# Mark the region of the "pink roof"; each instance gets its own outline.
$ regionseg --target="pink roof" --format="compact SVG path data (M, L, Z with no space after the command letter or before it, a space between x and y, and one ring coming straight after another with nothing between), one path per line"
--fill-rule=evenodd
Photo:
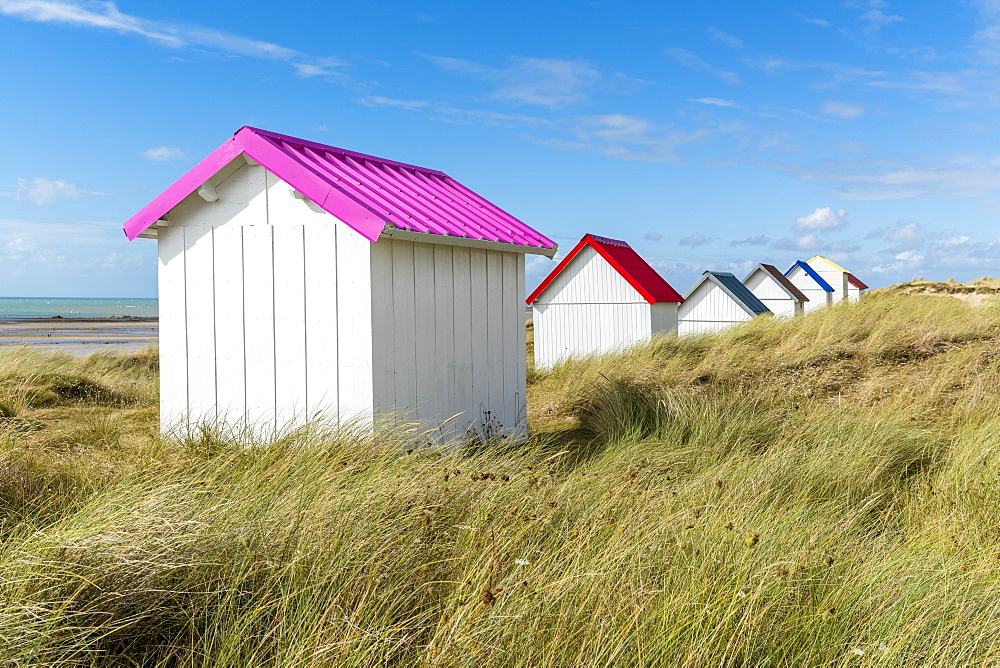
M626 242L593 235L587 234L570 252L525 301L529 304L533 303L551 283L568 265L585 246L591 246L633 287L650 303L663 302L684 302L683 297L678 293L641 257Z
M124 228L127 237L133 240L240 154L245 154L370 241L375 242L387 224L401 230L552 249L555 243L442 172L393 161L244 126L232 137L126 222Z

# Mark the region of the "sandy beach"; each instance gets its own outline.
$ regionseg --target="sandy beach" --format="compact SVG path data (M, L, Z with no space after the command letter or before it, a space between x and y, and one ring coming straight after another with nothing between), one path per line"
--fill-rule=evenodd
M147 346L158 342L158 318L24 318L20 319L0 319L0 349L17 346L32 346L80 356L99 351L108 351L120 353L133 353Z

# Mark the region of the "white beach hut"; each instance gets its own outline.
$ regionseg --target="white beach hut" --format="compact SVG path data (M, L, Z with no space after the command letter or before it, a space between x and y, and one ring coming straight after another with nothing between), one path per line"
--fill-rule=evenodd
M766 305L745 286L739 280L733 273L706 271L685 296L678 313L678 331L679 335L719 332L738 324L748 321L757 316L770 313Z
M675 331L677 327L677 306L683 299L662 277L625 242L587 234L570 252L526 300L533 308L535 363L538 368L547 369L568 358L617 351L648 340L655 334Z
M319 415L331 419L372 421L385 414L434 427L457 415L445 428L446 435L525 433L524 253L555 254L556 244L443 173L251 128L245 127L125 223L127 237L153 237L158 241L162 429L206 421L273 431L300 424Z
M833 304L834 288L814 269L804 261L797 261L784 274L794 286L808 298L804 308L805 312L808 313Z
M806 262L834 288L833 302L846 301L853 302L860 299L869 287L858 279L850 272L831 260L821 255L817 255Z
M776 315L790 317L804 314L804 306L808 299L799 289L774 266L762 263L752 270L741 282Z

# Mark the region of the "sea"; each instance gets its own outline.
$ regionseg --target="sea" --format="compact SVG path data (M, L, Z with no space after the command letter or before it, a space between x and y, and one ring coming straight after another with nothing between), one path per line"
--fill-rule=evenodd
M104 318L128 316L146 318L158 318L158 300L154 298L42 298L0 297L0 320L18 320L30 318L51 318L58 316L65 318Z

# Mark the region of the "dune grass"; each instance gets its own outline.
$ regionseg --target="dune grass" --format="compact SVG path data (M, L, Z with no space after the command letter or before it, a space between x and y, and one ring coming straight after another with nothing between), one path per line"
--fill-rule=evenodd
M530 373L532 441L521 447L417 449L405 427L371 433L312 425L272 443L253 443L212 433L173 442L156 436L156 353L76 359L22 351L0 354L0 662L22 665L359 665L957 665L1000 661L1000 353L1000 308L973 308L948 297L877 296L793 321L759 320L717 336L663 339L616 356L570 361L547 373Z

